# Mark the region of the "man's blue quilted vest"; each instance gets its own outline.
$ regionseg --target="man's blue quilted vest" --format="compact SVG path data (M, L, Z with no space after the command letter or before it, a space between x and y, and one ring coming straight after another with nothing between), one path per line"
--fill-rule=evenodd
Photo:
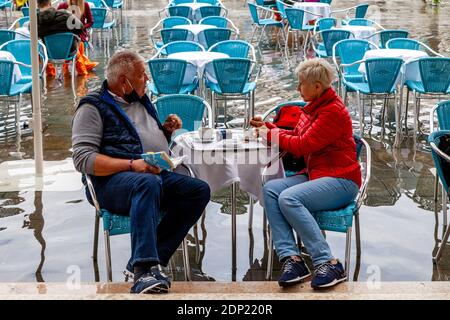
M103 136L100 148L100 153L114 158L131 159L140 159L143 152L142 144L137 131L133 124L125 112L116 102L113 97L108 91L107 83L105 79L100 90L89 94L80 100L78 107L84 104L89 104L94 106L98 109L102 119L103 125ZM160 129L164 130L158 118L156 111L146 93L140 100L141 104L145 107L147 111L156 121Z

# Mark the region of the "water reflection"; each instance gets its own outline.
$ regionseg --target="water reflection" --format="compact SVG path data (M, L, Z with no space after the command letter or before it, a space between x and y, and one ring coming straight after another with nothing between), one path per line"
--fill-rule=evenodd
M42 270L45 260L45 256L46 242L43 236L42 232L44 228L43 206L42 199L42 191L35 191L34 204L35 210L33 213L25 215L22 228L26 228L32 230L35 238L41 246L40 255L40 261L38 266L35 272L36 280L38 282L44 282L42 274Z
M411 136L405 139L398 151L392 148L395 131L392 108L387 109L386 136L381 136L380 119L381 103L366 107L367 115L367 139L373 151L373 172L366 201L361 210L362 259L359 266L352 257L353 271L360 271L360 280L368 279L367 268L371 265L379 265L384 274L382 280L448 280L450 261L445 254L438 266L433 266L430 254L434 246L433 231L433 177L429 171L433 166L429 151L424 146L428 125L426 116L435 101L424 101L421 111L424 134L415 145ZM47 197L41 193L34 193L34 197L16 192L0 193L0 236L2 255L0 255L0 281L45 281L60 281L65 279L66 263L80 265L84 281L104 279L104 252L99 250L99 266L91 260L93 222L92 209L84 200L84 193L80 191L68 194L56 192ZM213 202L199 223L198 228L191 231L188 249L194 280L230 280L230 205L229 190L223 190L213 196ZM420 39L442 54L450 55L450 35L449 4L436 9L419 0L400 0L396 1L368 1L381 9L377 18L385 28L402 28L410 31L410 37ZM62 83L49 78L43 103L44 135L44 155L46 160L61 160L71 156L71 120L76 104L71 92L70 78L66 77ZM247 230L248 194L239 191L238 196L237 238L238 242L238 280L263 280L267 266L267 235L262 224L262 208L256 203L252 233ZM263 46L257 53L257 58L263 67L258 84L255 107L257 113L262 113L279 102L298 98L293 71L295 62L290 64L271 46ZM127 2L132 10L125 10L123 24L118 31L118 41L112 40L110 44L111 51L121 48L130 48L140 53L147 59L154 53L149 38L149 30L158 20L157 10L168 3L162 0L151 1L133 0ZM22 137L15 134L13 106L2 103L0 107L0 161L33 158L33 143L30 129L22 126L31 119L31 107L27 97L21 112ZM77 77L77 93L79 97L100 86L106 61L103 47L96 43L90 58L101 63L94 74L84 77ZM250 36L250 17L241 0L225 0L231 19L236 22L243 38ZM129 239L125 237L114 242L113 251L114 280L121 280L121 271L125 265L129 251ZM169 270L178 281L184 279L181 253L177 251ZM343 239L330 233L329 238L334 251L342 257ZM354 6L354 0L335 1L335 9ZM349 108L356 122L355 99L351 96ZM234 103L227 114L240 114L240 105ZM25 257L33 257L39 252L38 257L27 265L23 263ZM275 258L273 277L277 276L280 266ZM405 265L414 265L416 269L405 272ZM412 111L406 122L412 127ZM376 7L372 7L372 15L377 16ZM43 205L47 209L44 225ZM57 237L64 237L65 241L53 241ZM68 199L83 199L79 202Z

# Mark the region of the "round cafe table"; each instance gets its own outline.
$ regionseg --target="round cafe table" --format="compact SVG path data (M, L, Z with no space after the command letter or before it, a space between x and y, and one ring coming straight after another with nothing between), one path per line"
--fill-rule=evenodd
M294 9L295 8L301 9L307 11L309 11L304 13L303 24L304 26L308 25L308 22L312 20L317 20L315 19L330 17L331 13L331 7L330 5L326 3L314 2L298 2L293 5ZM313 14L307 13L310 12L316 15L311 15ZM322 17L316 16L317 15L319 15Z
M238 182L240 189L249 193L254 198L262 200L262 194L263 170L266 165L279 155L279 149L274 145L268 146L259 139L252 139L248 142L244 142L244 133L242 129L226 130L227 139L220 139L217 131L212 135L217 138L204 144L198 137L198 132L189 132L178 135L174 140L175 145L172 150L175 156L186 156L187 158L183 163L189 167L196 177L208 183L212 193L230 185L232 189L231 199L232 207L231 213L232 251L232 281L236 281L236 226L237 204L237 194ZM283 177L283 172L281 162L275 162L268 174L273 177Z
M372 42L377 43L378 41L371 36L378 30L375 27L371 26L361 26L345 25L338 28L334 27L332 29L342 30L346 30L352 32L355 38L358 39L363 39L371 37L370 41L374 41Z
M217 27L213 25L203 24L193 24L189 25L179 25L172 27L178 29L182 29L190 31L194 36L194 41L197 42L199 41L198 36L198 34L202 31L209 29L217 28Z

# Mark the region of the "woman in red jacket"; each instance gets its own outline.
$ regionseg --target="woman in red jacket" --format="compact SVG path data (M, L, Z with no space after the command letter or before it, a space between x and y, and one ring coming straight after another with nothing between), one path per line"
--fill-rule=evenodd
M293 229L299 234L313 262L315 274L310 285L314 288L329 287L346 280L346 273L342 265L333 255L312 213L319 211L343 208L355 199L361 184L361 171L356 155L356 147L353 136L351 118L344 103L331 86L335 76L334 68L323 59L311 59L301 63L296 70L299 77L298 89L302 97L308 104L302 109L299 121L294 130L283 130L270 123L263 123L261 117L252 118L251 123L271 143L279 145L280 149L299 157L304 156L307 169L289 178L270 180L263 188L265 210L271 227L274 243L278 256L283 263L281 276L278 281L280 286L288 286L298 283L310 275L310 271L302 259L293 234Z

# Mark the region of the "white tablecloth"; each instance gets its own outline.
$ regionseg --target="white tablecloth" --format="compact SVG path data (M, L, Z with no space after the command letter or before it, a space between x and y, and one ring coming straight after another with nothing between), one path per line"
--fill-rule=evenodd
M198 142L198 136L197 132L190 132L182 134L175 138L176 146L173 148L175 155L187 155L188 159L184 161L192 170L197 178L205 180L209 185L213 193L235 182L240 182L240 189L249 193L258 200L262 200L262 170L271 159L278 154L278 149L265 146L260 140L256 141L244 142L242 129L228 131L232 133L232 138L208 143L204 143ZM276 176L282 176L282 171L279 166L273 165L271 172Z
M352 26L346 25L339 28L334 27L331 29L345 30L349 31L353 33L355 38L358 39L362 39L367 38L371 36L376 32L376 28L371 26ZM376 43L379 41L377 41L374 36L370 41Z
M30 34L28 26L23 26L14 30L16 33L15 39L17 40L24 39L30 39Z
M419 62L407 63L411 61L419 58L428 56L429 55L425 52L417 50L397 49L377 49L375 50L370 50L365 53L363 59L376 58L401 58L405 63L402 68L400 75L404 81L408 80L417 81L421 81L418 63ZM361 64L358 71L365 73L365 64Z
M20 80L22 76L19 66L16 64L15 63L13 70L13 75L11 84L13 84ZM0 51L0 59L2 60L6 60L15 62L16 60L12 53L11 53L7 51Z
M201 31L209 29L217 28L217 27L213 25L201 24L194 24L190 25L178 25L173 27L177 29L182 29L190 31L194 36L194 41L198 42L198 35Z
M206 52L183 52L175 53L168 55L168 58L177 59L181 59L189 62L197 66L197 71L200 77L203 75L205 65L210 62L216 59L225 58L229 58L229 55L223 53L215 52L210 52L204 51ZM185 79L190 76L193 75L187 73L192 71L187 70Z
M211 6L211 4L205 3L185 3L177 5L180 6L186 6L191 8L192 10L192 16L189 18L192 20L197 20L197 21L201 20L200 10L198 10L202 7Z
M322 17L323 18L330 17L331 11L331 7L330 5L326 3L314 2L302 2L298 3L295 3L292 7L308 11L315 14L321 15ZM304 18L303 25L307 25L309 21L319 19L320 17L305 12Z

